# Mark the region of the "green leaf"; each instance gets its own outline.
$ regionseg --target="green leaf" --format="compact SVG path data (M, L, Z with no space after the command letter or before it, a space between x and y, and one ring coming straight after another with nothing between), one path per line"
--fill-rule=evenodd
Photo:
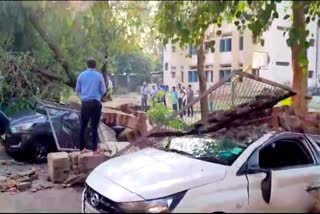
M245 22L245 19L242 19L241 22L243 24L245 24L246 20Z
M310 20L310 16L307 16L305 21L307 25L308 23L309 25Z
M240 24L239 21L235 21L234 24L237 26Z
M215 48L213 47L210 48L211 53L214 53L215 52Z
M264 46L265 42L264 38L263 40L262 38L260 41L261 46Z
M289 18L291 16L288 14L286 14L283 19L285 20Z
M320 18L317 23L318 27L320 27Z
M236 16L235 14L236 18L238 18L239 19L241 15L241 12L239 11L237 11Z
M274 17L272 18L279 18L278 12L275 11L272 16Z
M220 31L222 30L217 30L216 33L217 36L220 36L222 32Z

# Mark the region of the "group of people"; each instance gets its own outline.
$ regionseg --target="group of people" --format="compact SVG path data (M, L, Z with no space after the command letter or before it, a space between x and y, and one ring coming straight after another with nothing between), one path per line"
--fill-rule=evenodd
M148 98L150 97L153 104L157 103L155 102L162 103L166 106L166 97L165 99L166 88L164 84L160 81L157 85L152 85L151 90L148 86L146 82L143 83L143 85L140 90L141 98L141 109L142 111L146 111L147 110L148 102ZM158 94L161 90L163 92L161 97Z
M169 94L172 102L172 106L173 110L177 112L179 111L192 101L194 97L194 93L191 85L188 85L188 88L186 88L179 83L177 87L173 86L171 91L168 93L165 86L164 86L162 82L158 83L157 85L153 85L150 89L145 81L142 86L140 91L141 97L141 107L142 111L146 111L147 110L148 98L150 98L153 104L158 102L163 103L166 107L166 94ZM192 117L193 115L193 106L190 106L187 110L187 112L183 111L180 115L181 118L187 114L187 115ZM159 91L160 91L164 92L159 96Z
M182 109L194 99L194 93L191 85L188 85L188 88L186 88L179 83L177 87L177 89L174 85L172 88L172 106L174 111L179 111ZM187 110L187 115L193 117L193 107L191 104ZM179 114L182 119L186 114L186 111L185 110Z

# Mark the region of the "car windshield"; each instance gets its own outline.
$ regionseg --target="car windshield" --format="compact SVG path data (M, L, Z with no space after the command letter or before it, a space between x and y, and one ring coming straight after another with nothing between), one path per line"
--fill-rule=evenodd
M162 141L160 145L159 149L164 150L168 152L173 152L188 156L192 158L225 165L232 165L234 162L242 153L248 146L245 142L240 142L236 140L225 137L178 137L170 139L168 138Z
M47 115L45 114L48 114L46 112L46 108L45 106L41 104L37 104L35 108L36 112L43 114ZM49 112L50 115L55 115L59 113L62 113L63 111L53 108L52 108L49 106L47 106L47 108Z

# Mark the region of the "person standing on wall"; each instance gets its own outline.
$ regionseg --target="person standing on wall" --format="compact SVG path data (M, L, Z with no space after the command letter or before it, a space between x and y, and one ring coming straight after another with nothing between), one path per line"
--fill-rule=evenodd
M98 136L98 128L100 120L102 106L101 102L102 98L106 92L106 87L104 79L102 74L96 70L96 63L95 59L91 58L87 60L87 70L83 71L79 76L76 85L76 91L81 99L81 118L80 141L80 152L87 152L87 147L85 137L86 130L90 120L91 121L92 131L92 144L93 148L92 148L95 153L97 152Z
M190 85L188 85L187 94L187 104L189 104L194 98L194 93L192 89L192 86ZM193 107L192 105L188 108L187 112L188 116L194 117L193 116Z

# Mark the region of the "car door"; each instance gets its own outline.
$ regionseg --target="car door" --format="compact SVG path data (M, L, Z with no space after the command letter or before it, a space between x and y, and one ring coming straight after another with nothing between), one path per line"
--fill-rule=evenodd
M69 112L65 114L62 119L62 131L60 136L59 139L60 146L64 148L78 148L80 133L80 122L79 117L76 113L72 112Z
M306 191L306 188L318 185L320 184L320 167L313 154L312 148L308 146L308 142L299 135L292 136L288 135L273 139L262 146L255 151L251 158L255 159L250 167L253 167L253 173L247 175L249 183L249 188L248 192L249 198L248 212L307 212L311 210L315 201L315 191ZM266 173L261 172L261 170L269 170L271 179L271 194L270 201L267 203L262 194L261 181L266 178ZM284 143L288 144L285 146L276 146ZM292 149L288 146L291 145L295 149ZM300 153L299 155L299 149L301 149Z

